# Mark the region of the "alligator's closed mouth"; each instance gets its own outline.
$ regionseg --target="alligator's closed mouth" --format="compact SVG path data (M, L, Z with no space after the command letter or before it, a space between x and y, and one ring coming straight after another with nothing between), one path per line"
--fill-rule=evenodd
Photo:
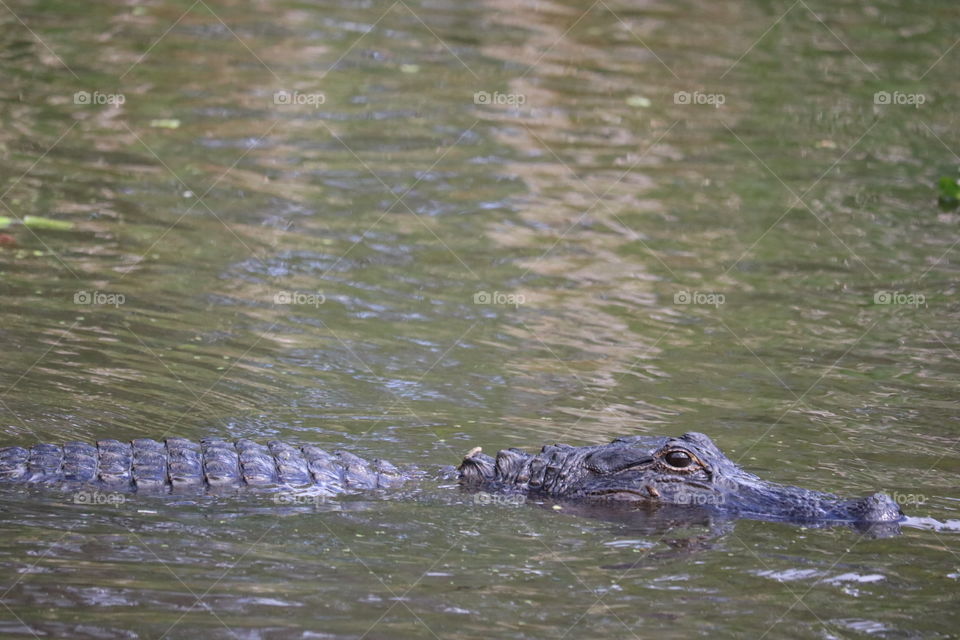
M654 501L659 499L660 495L656 490L643 492L630 489L609 489L590 492L588 496L610 500L629 501Z

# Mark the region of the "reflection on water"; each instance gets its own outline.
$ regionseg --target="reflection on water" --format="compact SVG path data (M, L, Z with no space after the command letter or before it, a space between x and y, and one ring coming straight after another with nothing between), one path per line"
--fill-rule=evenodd
M916 519L957 520L955 235L956 213L936 209L934 182L955 172L953 4L657 3L265 3L72 5L26 0L9 4L0 19L0 114L0 333L6 346L0 369L0 425L7 441L214 435L307 441L423 466L454 463L468 448L597 443L622 434L707 431L736 461L772 480L854 495L885 489ZM348 637L479 636L647 635L689 637L692 628L719 635L948 636L956 545L950 528L905 528L901 537L880 540L849 530L807 530L771 523L742 522L720 529L644 528L527 505L483 504L429 483L394 496L289 510L249 497L82 507L42 493L3 491L0 631L9 636L136 637ZM68 228L21 223L27 215L68 222Z

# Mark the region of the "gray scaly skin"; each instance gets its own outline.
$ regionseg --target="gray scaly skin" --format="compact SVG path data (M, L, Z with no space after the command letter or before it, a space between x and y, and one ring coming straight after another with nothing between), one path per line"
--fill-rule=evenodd
M517 449L500 450L495 459L476 450L465 456L456 474L464 488L586 502L693 506L726 516L811 524L899 522L904 516L896 503L882 492L860 499L844 499L835 495L767 482L735 465L703 434L689 433L679 437L627 437L599 446L547 445L536 456ZM355 490L396 487L413 477L415 470L401 471L385 461L368 462L348 452L329 453L314 446L294 446L276 441L264 446L245 439L234 442L210 439L197 443L173 437L164 442L142 439L127 443L106 439L94 445L72 442L62 446L45 444L0 449L0 482L58 484L66 486L94 485L114 490L173 492L252 486L312 487L331 495Z
M722 515L808 524L898 522L904 518L899 506L887 494L879 493L860 499L844 499L832 494L771 483L745 471L724 455L707 436L699 433L688 433L678 438L638 436L619 438L606 445L579 447L548 445L536 456L517 449L501 450L494 459L477 451L469 453L458 468L462 484L489 491L519 492L532 496L557 497L576 500L600 500L642 504L687 505L701 507Z
M132 441L102 440L93 445L80 442L69 442L64 445L38 444L29 449L14 447L0 448L0 482L59 484L67 486L92 485L113 490L131 490L153 492L238 488L242 486L311 486L331 495L354 489L388 488L402 484L406 477L390 463L378 460L370 462L347 452L329 452L314 446L294 446L276 441L263 445L247 440L232 442L216 439L205 439L198 443L180 438L171 438L161 442L144 438Z

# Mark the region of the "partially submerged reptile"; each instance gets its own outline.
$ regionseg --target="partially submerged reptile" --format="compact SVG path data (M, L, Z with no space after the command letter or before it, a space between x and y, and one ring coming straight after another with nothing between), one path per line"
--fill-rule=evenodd
M705 434L689 433L679 437L630 436L616 439L605 445L578 447L559 444L546 446L536 455L517 449L501 450L494 459L475 448L454 471L461 485L469 489L583 503L692 506L725 517L783 521L808 525L894 523L904 519L900 508L892 498L882 492L856 499L768 482L740 468L722 453ZM308 487L325 495L399 486L417 474L380 460L369 462L348 452L328 452L312 445L296 446L280 442L263 445L247 440L232 442L209 438L198 443L171 437L163 442L141 438L130 442L103 439L94 445L77 442L0 448L0 483L37 483L72 488L88 486L111 490L157 493L179 493L249 486L272 487Z

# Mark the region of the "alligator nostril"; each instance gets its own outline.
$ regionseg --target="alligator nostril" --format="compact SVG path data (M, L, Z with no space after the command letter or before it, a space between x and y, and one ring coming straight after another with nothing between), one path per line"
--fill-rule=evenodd
M884 493L876 493L860 500L858 505L861 519L867 522L888 522L900 520L904 515L899 505L888 495Z

